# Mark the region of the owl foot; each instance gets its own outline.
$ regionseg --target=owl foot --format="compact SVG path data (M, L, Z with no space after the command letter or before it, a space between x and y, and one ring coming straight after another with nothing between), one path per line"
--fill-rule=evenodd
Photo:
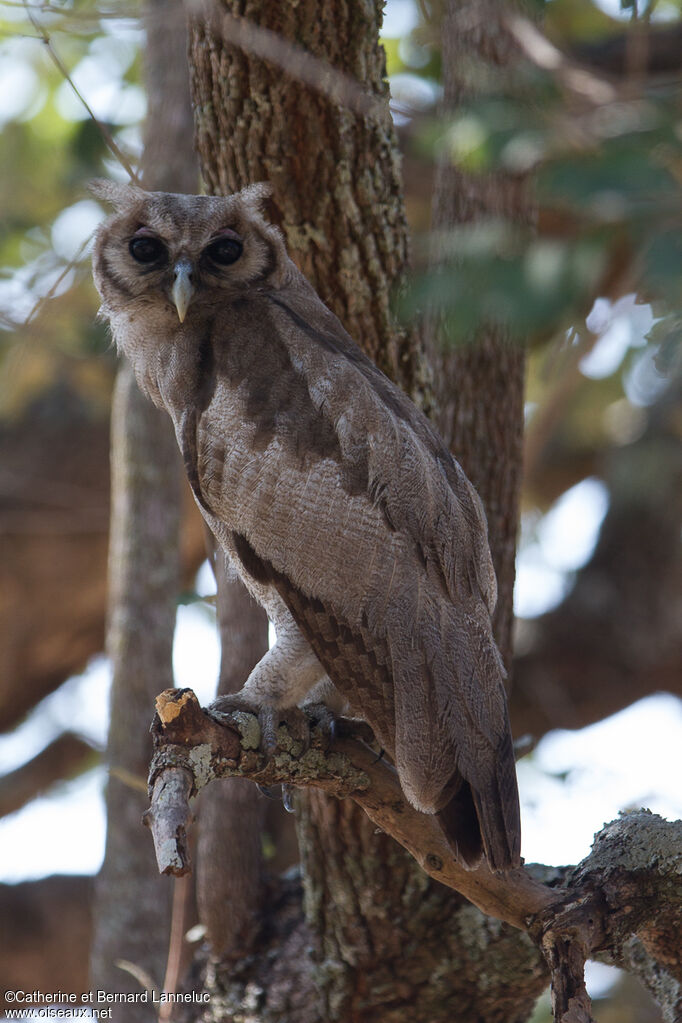
M214 716L221 717L240 712L247 713L258 716L260 709L259 705L240 693L234 693L220 696L208 706L207 711Z
M314 726L321 728L327 749L338 739L349 738L359 740L371 747L378 750L378 743L371 728L364 720L349 717L338 714L322 702L304 703L303 708L309 716L313 718ZM378 753L377 760L384 756L384 749Z
M313 702L304 704L304 710L309 716L313 718L314 726L319 728L323 735L327 749L333 743L338 736L339 732L339 724L341 720L327 705L321 702Z
M220 719L240 712L251 714L257 717L260 728L260 750L269 759L281 748L278 733L280 724L284 724L287 728L290 739L302 746L300 752L306 752L310 745L310 730L306 714L297 707L282 709L268 703L257 704L247 696L237 693L219 697L208 708L208 712Z
M310 745L310 730L308 720L304 712L296 707L282 709L276 708L270 704L262 704L259 710L258 718L261 729L261 750L266 756L271 757L277 752L280 747L278 732L280 724L284 724L292 740L301 744L301 752L306 752Z

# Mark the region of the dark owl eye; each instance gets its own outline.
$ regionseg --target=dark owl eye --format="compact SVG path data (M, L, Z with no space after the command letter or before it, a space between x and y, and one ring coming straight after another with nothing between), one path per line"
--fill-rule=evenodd
M221 237L209 245L205 251L211 261L221 266L225 266L235 263L240 257L243 250L243 243L237 237Z
M147 264L160 261L166 254L166 249L162 242L157 238L150 236L140 236L132 239L129 244L129 250L131 255L137 262Z

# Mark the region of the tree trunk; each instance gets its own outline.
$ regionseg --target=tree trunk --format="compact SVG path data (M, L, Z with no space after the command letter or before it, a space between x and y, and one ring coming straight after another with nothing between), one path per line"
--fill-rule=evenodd
M274 186L272 215L284 231L290 254L366 352L416 400L429 404L427 367L415 334L399 329L391 317L390 298L406 270L408 242L395 137L388 110L383 51L378 43L382 3L277 4L226 2L191 20L191 76L196 115L198 149L208 190L231 193L254 181L267 180ZM274 949L260 944L262 958L211 981L213 993L236 1013L248 1005L248 980L261 984L257 1019L396 1021L414 1018L446 1022L456 1010L460 1021L498 1020L505 1023L524 1020L544 983L539 957L528 939L501 924L487 921L466 902L428 878L402 850L350 803L302 792L297 795L308 930L299 922L277 946L277 982L272 973ZM341 74L356 77L373 100L370 114L335 102L346 83ZM321 75L313 89L288 71L305 66L299 47L335 69ZM474 384L485 384L485 371L496 359L490 356L467 387L474 408ZM515 535L515 503L500 517L507 520L504 542ZM306 934L312 945L312 963L300 953ZM357 108L357 95L346 88L346 103ZM271 899L270 913L279 920L276 897ZM519 469L508 469L514 491ZM505 444L501 461L518 446ZM487 465L500 456L490 447ZM483 975L481 959L490 964Z
M106 759L110 769L107 790L107 834L105 860L96 885L95 930L91 963L92 989L113 992L138 992L149 980L160 989L165 975L172 889L168 879L159 876L152 847L140 825L146 805L146 776L152 747L148 731L155 695L172 685L172 643L179 587L179 532L182 470L170 422L139 391L128 363L122 364L117 378L112 413L112 500L109 566L109 619L106 645L112 664L111 720ZM198 173L190 145L192 119L186 72L186 40L182 4L148 0L146 58L149 110L145 136L143 180L147 187L194 192ZM155 1019L154 1006L139 1003L113 1006L114 1018L130 1023ZM131 964L133 973L120 963Z
M265 820L266 800L255 793L253 784L244 779L231 779L212 786L202 795L199 813L199 833L197 853L197 898L200 921L204 925L212 956L216 959L235 959L249 954L259 933L265 896L262 856L262 833ZM230 575L222 550L216 550L214 560L218 594L217 607L221 647L221 664L218 691L221 695L239 690L253 667L268 649L268 624L266 614L254 601L239 579Z
M108 821L105 860L96 885L95 932L91 968L93 989L111 992L140 991L140 981L122 970L119 961L128 961L160 987L164 975L170 915L170 885L166 878L159 877L152 848L141 830L141 818L146 806L146 773L152 749L148 729L155 694L172 684L172 640L178 585L179 474L176 447L165 417L139 394L130 366L124 362L117 377L112 414L112 515L110 557L110 615L106 646L112 663L111 721L106 756L109 772L106 799ZM150 1005L114 1006L115 1018L131 1021L154 1019Z

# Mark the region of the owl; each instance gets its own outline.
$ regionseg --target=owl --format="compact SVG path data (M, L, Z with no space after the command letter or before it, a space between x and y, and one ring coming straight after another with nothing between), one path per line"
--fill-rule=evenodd
M241 692L213 706L279 714L315 699L367 722L395 766L404 796L418 810L434 816L462 865L474 868L484 854L493 870L511 869L520 863L519 805L502 664L490 628L496 588L482 505L472 486L426 417L361 351L288 256L281 232L261 215L267 186L256 185L224 198L145 192L137 187L98 180L91 189L116 210L98 229L93 255L94 279L117 346L129 358L142 391L170 415L194 497L216 540L275 626L277 640L246 680Z

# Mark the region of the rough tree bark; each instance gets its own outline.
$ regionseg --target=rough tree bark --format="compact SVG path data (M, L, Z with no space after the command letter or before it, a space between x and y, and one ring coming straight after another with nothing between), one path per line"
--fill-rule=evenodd
M159 988L164 978L168 945L171 889L166 879L158 877L149 845L140 840L140 822L144 807L144 790L134 783L144 779L151 749L148 732L149 708L156 692L172 684L172 644L179 587L179 533L182 469L170 423L138 390L130 366L123 362L117 378L112 413L112 507L109 565L109 617L107 647L112 665L111 721L106 758L110 769L106 800L108 821L105 860L96 885L95 930L91 962L92 988L113 992L140 991L140 973ZM142 178L147 187L194 192L197 178L196 162L190 146L192 118L186 71L184 13L181 4L147 0L147 87L149 104ZM154 1006L139 1004L114 1005L114 1017L129 1023L155 1018ZM138 977L120 967L127 960Z
M112 665L111 722L106 755L109 772L106 799L108 825L105 858L96 886L95 933L91 961L92 989L114 992L139 991L141 982L122 970L119 961L132 963L160 986L164 972L170 914L169 885L156 876L150 850L139 839L139 825L144 806L144 792L135 787L135 780L143 778L150 748L147 726L150 700L157 687L172 684L172 638L178 589L177 548L179 477L174 440L161 416L139 393L130 368L126 363L119 372L112 411L112 519L110 561L110 617L106 644ZM114 1007L120 1020L151 1020L148 1005Z

